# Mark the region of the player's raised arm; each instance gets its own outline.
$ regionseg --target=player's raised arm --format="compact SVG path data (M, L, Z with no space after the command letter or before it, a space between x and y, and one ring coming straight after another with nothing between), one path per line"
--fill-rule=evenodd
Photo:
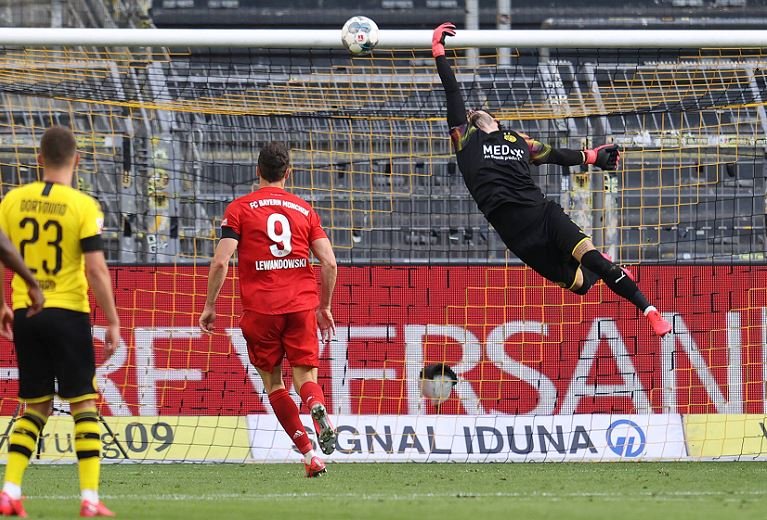
M335 256L329 239L325 238L320 238L315 240L311 244L311 250L320 263L321 277L320 303L317 312L318 325L322 334L323 341L329 341L335 333L335 325L331 310L332 297L336 282L337 274L337 265Z
M209 269L206 300L204 309L200 316L199 321L200 328L207 333L212 333L216 317L215 306L216 301L228 272L229 263L233 255L237 248L238 240L232 236L223 235L217 246L212 260Z
M446 36L455 36L455 27L452 23L446 22L437 27L433 32L432 47L432 54L435 59L439 76L446 94L447 102L447 119L450 129L463 125L467 123L466 110L457 80L445 56L445 50L444 45Z

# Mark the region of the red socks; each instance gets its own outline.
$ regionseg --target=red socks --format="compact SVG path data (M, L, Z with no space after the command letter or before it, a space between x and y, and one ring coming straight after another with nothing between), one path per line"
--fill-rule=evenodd
M308 453L312 448L312 444L301 422L299 415L299 410L290 396L289 392L285 389L280 389L274 391L268 395L271 404L275 414L282 427L293 441L295 445L301 453ZM303 384L300 390L300 394L303 401L309 410L317 403L325 404L325 398L322 389L317 383L312 382L308 382ZM319 433L319 427L315 424L315 427Z
M286 389L283 388L272 392L268 396L275 414L283 428L293 441L295 445L302 454L306 453L312 449L312 444L301 422L299 415L299 410ZM303 386L302 388L302 399L303 397ZM308 386L305 383L304 387Z
M314 382L305 382L300 389L300 393L302 400L310 411L315 404L319 403L325 406L325 397L320 385Z

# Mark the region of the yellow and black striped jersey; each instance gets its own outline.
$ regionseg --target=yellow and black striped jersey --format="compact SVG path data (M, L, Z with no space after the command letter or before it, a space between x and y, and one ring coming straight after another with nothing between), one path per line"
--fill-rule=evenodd
M83 312L90 312L87 281L84 266L84 253L102 249L101 231L103 224L103 214L97 201L92 197L68 186L49 182L35 182L10 190L0 203L0 226L20 252L25 262L37 278L46 298L45 307L66 309ZM29 307L26 283L16 274L12 282L14 309Z

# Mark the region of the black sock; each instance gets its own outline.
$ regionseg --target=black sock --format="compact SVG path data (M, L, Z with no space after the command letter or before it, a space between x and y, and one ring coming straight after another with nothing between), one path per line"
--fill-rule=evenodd
M641 292L635 282L617 265L603 257L597 250L591 250L584 254L582 258L582 265L595 274L599 276L612 291L618 295L629 301L642 311L644 312L650 305L647 299Z

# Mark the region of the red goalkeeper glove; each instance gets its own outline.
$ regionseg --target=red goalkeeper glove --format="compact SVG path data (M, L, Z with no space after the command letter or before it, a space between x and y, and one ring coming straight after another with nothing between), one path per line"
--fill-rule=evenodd
M597 166L603 170L617 170L620 160L620 154L619 147L614 144L606 144L593 149L583 150L585 158L585 164Z
M432 54L434 58L445 55L445 50L444 45L446 36L455 36L455 25L450 22L446 22L437 27L433 32L432 45Z

